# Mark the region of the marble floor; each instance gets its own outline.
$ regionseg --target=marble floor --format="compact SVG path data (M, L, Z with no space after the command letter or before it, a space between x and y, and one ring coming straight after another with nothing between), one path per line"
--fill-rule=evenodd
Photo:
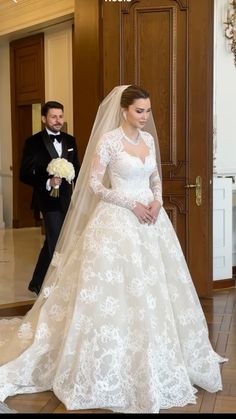
M22 229L0 229L0 305L9 304L31 300L35 300L36 295L28 290L28 284L30 280L42 245L45 237L41 234L41 228L24 228Z

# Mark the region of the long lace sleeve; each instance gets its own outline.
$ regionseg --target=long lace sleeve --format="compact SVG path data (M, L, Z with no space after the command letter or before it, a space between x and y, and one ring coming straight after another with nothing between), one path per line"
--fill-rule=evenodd
M99 198L107 202L112 203L116 205L124 207L131 210L136 206L136 201L131 199L130 199L119 191L110 189L104 186L103 182L105 173L108 165L111 160L113 154L109 146L109 140L101 141L97 148L94 156L92 162L91 169L89 186L91 191L96 194Z
M162 186L160 178L157 167L156 167L155 171L152 174L150 178L150 187L153 193L155 201L156 200L158 200L163 206L162 193Z
M150 187L153 193L155 201L156 200L158 200L163 206L162 191L162 183L159 174L157 164L155 168L155 169L150 178ZM155 146L153 138L152 137L151 147L156 159Z

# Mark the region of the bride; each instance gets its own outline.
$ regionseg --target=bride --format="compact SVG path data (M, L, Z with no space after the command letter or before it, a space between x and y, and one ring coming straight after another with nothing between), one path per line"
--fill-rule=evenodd
M99 107L72 200L58 243L41 292L33 307L23 319L3 319L0 323L0 400L4 401L8 396L52 390L69 410L105 408L115 412L132 413L157 413L161 410L196 402L197 386L214 393L222 389L220 363L226 360L215 353L209 340L207 325L179 243L172 225L162 205L161 170L158 141L152 114L149 94L141 86L116 86L103 101Z

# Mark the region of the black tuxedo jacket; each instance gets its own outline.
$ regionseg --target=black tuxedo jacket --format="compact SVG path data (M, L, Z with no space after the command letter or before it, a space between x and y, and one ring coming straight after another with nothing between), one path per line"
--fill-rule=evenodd
M59 196L57 198L50 196L50 191L47 191L46 186L47 179L50 177L47 171L47 166L52 159L59 157L55 148L51 140L50 140L46 130L43 130L28 138L25 142L20 169L20 180L24 183L33 186L33 192L31 208L37 211L61 211L66 212L70 202L72 191L72 184L70 184L63 178L59 191ZM62 153L61 157L66 159L73 164L75 171L75 183L80 167L78 159L77 148L75 138L67 133L61 132L62 142Z

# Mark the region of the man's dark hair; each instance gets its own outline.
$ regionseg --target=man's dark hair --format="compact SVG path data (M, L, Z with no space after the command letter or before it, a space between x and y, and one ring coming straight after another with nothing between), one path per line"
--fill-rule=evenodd
M56 101L49 101L45 103L42 107L41 111L41 115L46 117L49 110L50 109L61 109L64 113L64 106L60 103Z

